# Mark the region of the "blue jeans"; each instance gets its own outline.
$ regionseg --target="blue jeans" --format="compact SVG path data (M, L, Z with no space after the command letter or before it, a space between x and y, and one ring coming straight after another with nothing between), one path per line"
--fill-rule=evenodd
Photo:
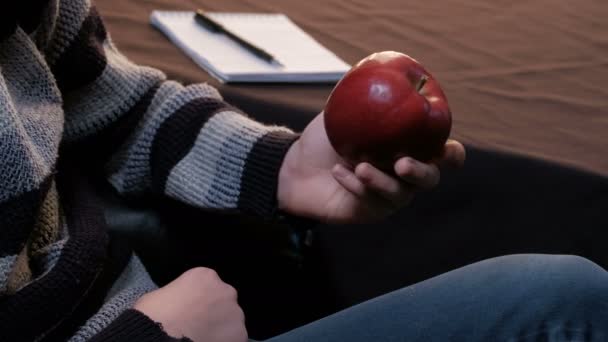
M511 255L487 260L464 267L368 301L268 340L272 342L330 342L439 341L608 341L608 272L587 259L574 256L540 255Z

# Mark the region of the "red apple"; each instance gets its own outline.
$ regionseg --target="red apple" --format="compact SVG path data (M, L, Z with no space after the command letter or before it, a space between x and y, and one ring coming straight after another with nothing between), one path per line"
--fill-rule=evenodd
M400 157L409 156L422 161L429 161L440 155L451 130L451 115L446 98L437 81L418 61L404 54L392 51L386 51L372 54L358 63L339 81L328 98L325 108L324 121L329 140L338 154L353 164L366 161L384 170L392 170L394 162Z

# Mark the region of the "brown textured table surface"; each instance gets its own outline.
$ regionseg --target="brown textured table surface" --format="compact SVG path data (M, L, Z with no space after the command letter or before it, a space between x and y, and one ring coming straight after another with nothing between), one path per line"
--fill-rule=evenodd
M326 85L291 86L277 85L222 86L212 79L148 24L149 13L154 9L171 9L188 10L203 6L210 10L233 11L275 11L285 13L315 38L348 62L353 63L375 51L394 50L405 52L418 59L440 80L447 94L454 116L453 136L475 146L519 153L551 160L608 175L608 20L608 4L598 0L541 0L532 2L525 0L507 1L455 0L437 2L388 0L368 1L318 0L296 1L272 0L259 1L247 0L197 1L191 0L98 0L97 6L104 17L114 40L121 50L134 61L160 68L172 77L185 82L208 81L221 88L226 97L258 117L273 113L265 120L276 121L282 117L300 127L322 108L332 86Z
M169 270L165 280L172 280L179 268L167 262L218 266L206 259L211 255L225 263L222 274L235 275L227 280L239 288L239 301L246 312L250 336L260 339L290 329L335 310L476 261L500 255L522 253L578 254L608 267L605 243L607 239L605 211L608 206L608 25L608 3L604 0L453 0L435 1L371 0L224 0L220 1L170 0L95 0L117 45L131 60L163 69L169 76L188 83L206 81L217 86L229 100L257 118L301 127L323 107L331 85L273 85L227 86L218 84L147 23L152 9L193 9L199 7L224 11L282 11L323 44L351 64L374 51L391 49L406 52L423 62L443 84L454 114L454 136L481 149L470 149L468 164L463 171L442 173L442 185L429 194L422 194L407 208L380 224L317 229L312 271L292 278L268 266L269 260L256 257L263 249L224 230L232 224L225 218L211 220L197 212L176 212L174 225L191 234L227 234L225 240L187 236L176 244L177 257L160 257L164 247L152 250L151 255ZM575 166L605 176L597 177L531 159L508 156L494 151L507 151ZM197 249L208 252L203 256L183 252Z

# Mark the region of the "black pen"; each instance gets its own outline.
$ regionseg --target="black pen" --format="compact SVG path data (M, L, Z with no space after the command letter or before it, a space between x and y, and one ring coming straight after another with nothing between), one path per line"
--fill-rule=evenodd
M195 20L212 31L219 33L223 33L255 55L270 63L275 63L282 66L282 65L274 56L260 48L240 37L226 28L206 14L204 10L198 9L195 15Z

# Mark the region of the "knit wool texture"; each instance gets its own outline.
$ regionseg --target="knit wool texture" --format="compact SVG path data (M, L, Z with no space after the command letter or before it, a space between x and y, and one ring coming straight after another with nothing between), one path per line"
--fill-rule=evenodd
M285 127L261 125L226 103L216 89L206 84L183 85L167 79L161 71L135 64L117 50L94 6L87 0L24 0L15 7L0 11L0 182L0 340L66 340L73 341L102 340L122 341L175 340L164 333L159 325L131 309L139 297L157 288L142 263L129 248L108 236L102 207L87 179L85 163L95 163L119 194L136 198L151 194L168 197L203 209L228 210L270 219L276 211L276 191L279 168L289 147L298 136Z

